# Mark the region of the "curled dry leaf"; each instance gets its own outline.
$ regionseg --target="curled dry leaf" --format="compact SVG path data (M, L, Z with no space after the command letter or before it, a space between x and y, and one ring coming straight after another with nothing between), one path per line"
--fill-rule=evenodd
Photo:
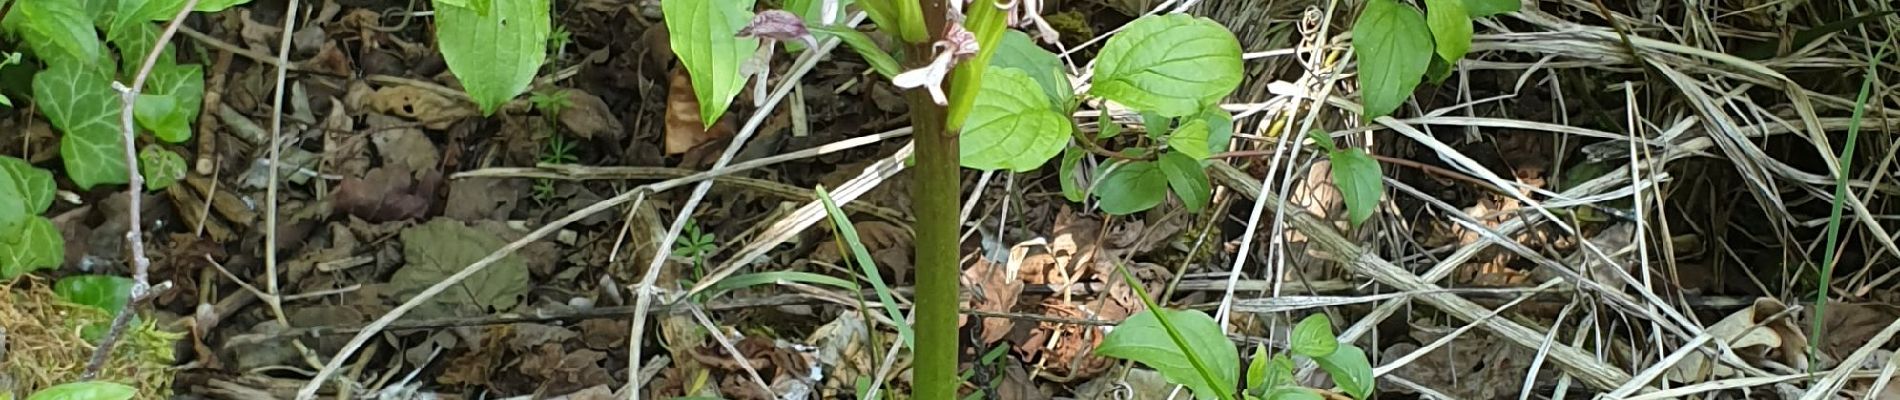
M1019 274L1026 269L1024 264L1035 264L1038 271L1055 262L1053 257L1045 253L1030 255L1030 249L1042 246L1039 240L1013 246L1005 263L1000 265L979 257L974 265L964 271L963 279L972 295L970 309L993 312L1011 312L1019 300L1024 284ZM1006 318L982 318L978 336L984 344L993 344L1007 336L1015 326L1014 321ZM967 314L964 321L967 325Z
M367 99L370 110L403 117L423 122L427 128L440 130L461 119L480 116L479 112L473 108L472 104L455 100L430 90L413 86L390 86L379 89Z
M1805 369L1806 337L1789 316L1776 316L1786 310L1787 306L1772 298L1762 297L1756 300L1753 306L1737 311L1708 328L1707 333L1724 342L1746 361L1753 363L1771 355L1778 355L1781 362L1799 369ZM1699 382L1712 377L1720 378L1734 376L1739 372L1699 351L1688 355L1675 365L1665 376L1673 381L1688 383Z
M670 75L666 107L665 132L664 144L666 155L670 156L684 153L704 143L732 135L734 130L733 125L728 118L723 118L708 128L700 117L698 101L695 96L690 76L684 68L674 68Z

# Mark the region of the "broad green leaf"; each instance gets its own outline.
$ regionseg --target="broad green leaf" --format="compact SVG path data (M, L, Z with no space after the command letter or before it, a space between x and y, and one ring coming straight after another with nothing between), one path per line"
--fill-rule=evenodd
M724 114L737 94L745 88L746 76L741 74L740 67L759 48L758 38L736 38L736 33L752 19L753 0L663 0L662 4L671 47L689 74L700 106L701 122L708 128Z
M1284 353L1275 354L1270 357L1266 356L1263 348L1257 353L1249 372L1248 385L1249 389L1262 388L1271 388L1289 385L1293 384L1294 365L1291 359Z
M141 166L141 172L145 180L144 185L146 189L154 191L166 188L185 176L186 163L183 157L174 152L154 146L147 146L140 150L139 158Z
M1327 357L1338 348L1338 341L1334 334L1329 317L1322 313L1316 313L1305 318L1295 326L1289 340L1291 349L1294 353L1311 358Z
M0 238L0 283L37 270L56 268L63 263L65 250L63 238L49 219L39 216L29 216L14 232Z
M1356 227L1371 217L1381 200L1383 192L1383 184L1380 166L1375 160L1359 149L1349 148L1330 152L1331 164L1331 174L1345 201L1352 226Z
M89 189L101 184L122 184L128 182L124 145L119 128L120 100L105 71L75 64L53 64L33 77L33 87L35 98L54 127L59 128L62 134L60 149L67 175L80 189Z
M168 95L173 97L177 108L176 112L186 121L187 125L198 117L201 111L204 94L204 81L203 66L195 64L161 64L155 66L148 80L146 90L148 94ZM189 138L190 133L188 129L179 141Z
M909 348L916 349L915 334L894 300L894 295L882 277L870 251L865 247L859 237L854 224L823 187L819 186L814 191L824 205L833 227L851 251L852 255L883 304L888 317L897 322L895 326L903 343Z
M249 3L252 0L201 0L194 8L194 12L198 12L213 13L222 11L238 5ZM171 16L164 17L168 20ZM178 1L176 0L164 0L167 1ZM152 0L156 2L161 0Z
M837 37L845 44L854 50L881 75L888 79L902 72L901 66L892 55L882 49L867 35L854 29L819 26L812 26L808 25L808 29L815 34L820 32Z
M1059 172L1059 179L1064 197L1072 202L1082 202L1086 199L1087 194L1083 184L1077 180L1078 168L1082 159L1087 155L1087 151L1077 145L1071 144L1065 148Z
M1068 106L1074 95L1073 88L1060 60L1056 55L1040 47L1024 32L1013 30L1006 30L1000 40L995 55L991 60L992 67L1013 68L1022 70L1039 85L1057 110L1067 111Z
M130 291L134 283L130 278L108 275L76 275L62 278L55 282L54 291L61 299L76 304L94 307L115 316L124 309L125 304L130 301Z
M492 115L503 104L526 91L545 58L551 23L549 0L510 0L499 3L485 15L472 8L449 6L436 8L437 37L444 61L486 115ZM683 31L673 29L675 41Z
M1340 344L1336 351L1325 357L1312 359L1318 366L1329 374L1340 390L1358 399L1365 399L1371 394L1374 384L1371 367L1365 353L1358 347L1346 344Z
M1434 55L1431 60L1425 73L1425 79L1435 85L1441 84L1452 75L1454 71L1451 64L1438 55Z
M1174 119L1152 111L1140 111L1142 122L1147 134L1151 138L1158 139L1171 133L1175 128L1175 123Z
M107 32L108 41L121 52L119 73L123 76L134 76L144 63L145 58L156 43L161 32L155 24L140 20L135 20L125 24L117 24ZM154 73L160 68L176 64L174 51L168 46L160 55L154 67ZM148 77L147 86L151 85L152 78Z
M16 191L10 193L24 200L26 214L33 215L43 213L49 208L53 200L56 189L52 174L44 169L36 168L26 161L19 158L0 156L0 180L5 180L11 182Z
M1137 161L1120 164L1112 167L1105 177L1093 186L1093 191L1099 199L1099 206L1105 212L1115 215L1125 215L1147 210L1161 203L1166 198L1168 181L1164 173L1152 162Z
M1207 205L1211 197L1211 188L1208 178L1199 161L1177 151L1162 154L1158 164L1166 177L1170 188L1182 201L1187 210L1192 213L1198 213Z
M24 194L25 190L14 180L10 179L0 179L0 238L17 231L27 218L33 214L29 213L27 204L28 200Z
M1199 115L1199 119L1207 125L1208 131L1207 139L1209 154L1227 151L1229 143L1233 134L1233 122L1231 114L1217 107L1210 107Z
M1235 393L1239 369L1237 348L1226 337L1214 319L1201 311L1159 308L1147 310L1129 317L1107 335L1095 350L1098 355L1135 361L1154 369L1169 382L1191 387L1199 400L1222 398L1215 393ZM1163 313L1198 359L1202 361L1216 382L1207 382L1188 359L1188 354L1170 338L1168 333L1157 318L1156 313Z
M995 68L989 70L976 103L964 125L959 148L961 164L965 167L987 171L1002 169L1019 172L1029 171L1040 167L1060 152L1069 141L1072 127L1066 115L1056 110L1036 87L1036 83L1021 70L1010 68Z
M1315 392L1314 389L1290 386L1274 390L1267 398L1267 400L1325 400L1326 398Z
M1146 16L1128 24L1122 32L1109 39L1097 57L1091 93L1138 110L1151 111L1170 117L1187 116L1227 95L1239 86L1242 76L1242 63L1239 43L1232 33L1214 20L1182 14L1169 14L1164 16Z
M1446 61L1455 62L1462 59L1470 47L1473 33L1472 22L1465 9L1464 0L1426 0L1426 20L1436 45L1435 52Z
M394 273L389 281L392 287L406 297L460 272L467 266L486 257L508 243L490 229L479 229L451 219L439 218L404 230L400 234L405 265ZM519 255L508 255L498 262L455 285L418 310L424 318L456 316L481 315L512 310L528 292L528 268Z
M29 42L46 41L34 44L34 48L42 52L40 57L47 57L46 52L58 51L67 59L88 62L102 59L103 51L91 17L81 2L70 0L21 0L15 6L28 30L32 32L27 38Z
M136 395L136 389L131 386L114 382L98 381L80 381L82 382L65 383L41 390L29 396L26 400L127 400Z
M1364 116L1368 120L1389 114L1398 108L1418 84L1430 61L1433 45L1431 33L1424 18L1416 9L1393 0L1370 0L1353 28L1352 43L1357 55Z
M1481 18L1497 14L1513 12L1519 11L1521 4L1519 0L1464 0L1464 6L1468 14L1472 18Z
M1120 134L1122 130L1122 126L1109 115L1110 114L1105 112L1098 118L1098 132L1095 139L1106 139L1114 137Z
M134 108L134 115L138 125L151 131L157 138L170 143L179 143L189 138L191 132L187 118L174 100L174 96L164 95L140 94Z
M1210 128L1206 120L1199 118L1188 118L1167 137L1167 145L1178 153L1183 154L1195 160L1204 160L1211 155L1209 142Z

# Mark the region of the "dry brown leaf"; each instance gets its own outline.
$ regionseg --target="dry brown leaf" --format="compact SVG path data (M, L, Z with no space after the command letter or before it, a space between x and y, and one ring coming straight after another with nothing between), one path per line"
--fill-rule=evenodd
M587 387L613 383L613 378L601 364L607 357L605 353L588 349L580 349L569 351L563 351L563 346L556 343L540 345L539 350L523 355L518 370L549 393L568 393Z
M1764 320L1785 311L1787 307L1773 298L1763 297L1756 299L1754 305L1731 314L1707 329L1708 334L1724 342L1746 361L1754 362L1773 352L1780 352L1784 361L1800 363L1806 352L1806 340L1791 318L1780 318L1770 321ZM1688 354L1665 375L1672 381L1687 383L1699 382L1712 377L1719 378L1734 376L1738 371L1711 358L1701 351Z
M437 169L441 159L440 151L419 129L397 128L399 129L382 129L370 134L371 141L375 146L385 166L398 165L412 171L428 171Z
M565 91L569 107L559 113L559 122L571 132L584 139L601 139L616 141L625 136L624 127L614 113L600 97L577 89L569 89Z
M704 143L729 136L733 133L733 127L729 120L723 118L707 128L700 116L700 107L694 93L694 89L689 75L684 68L674 68L670 76L667 99L665 124L666 128L664 143L666 154L670 156L684 153Z
M1026 264L1034 264L1038 270L1054 263L1054 258L1046 253L1030 255L1030 250L1043 244L1039 240L1015 245L1010 249L1009 258L1001 266L981 257L963 273L963 279L972 295L970 309L1000 313L1013 311L1020 298L1024 285L1020 275ZM1006 318L983 318L978 336L984 344L993 344L1007 336L1015 326L1015 322ZM962 323L967 325L967 315L960 315L965 319Z
M444 207L444 216L464 221L489 220L506 220L513 213L521 199L521 193L527 189L528 181L516 179L459 179L450 181L448 199Z
M859 221L853 223L861 243L871 254L872 259L881 269L890 272L893 283L907 282L907 278L913 269L912 233L908 229L883 221ZM813 252L811 259L815 261L836 264L843 262L846 257L845 251L832 242L837 239L828 239Z
M1900 316L1900 307L1877 303L1853 303L1831 302L1825 307L1824 316L1825 336L1821 341L1821 353L1836 361L1842 359L1863 346L1880 331ZM1889 347L1891 343L1878 345L1882 347Z
M421 179L414 177L410 171L400 166L389 166L373 169L363 178L345 178L337 187L332 200L337 209L371 222L381 222L412 219L424 216L431 208L440 177L439 172L425 171Z
M440 130L463 118L476 117L481 114L470 104L455 100L430 90L413 86L390 86L379 89L367 99L371 111L404 117L422 122L430 129Z

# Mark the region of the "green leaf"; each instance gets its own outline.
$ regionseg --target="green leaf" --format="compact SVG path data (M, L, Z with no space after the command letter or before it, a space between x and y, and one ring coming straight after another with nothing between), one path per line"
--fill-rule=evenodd
M61 299L76 304L94 307L115 316L124 309L126 303L130 301L130 290L134 283L130 278L108 275L76 275L63 278L55 282L54 291Z
M1192 213L1198 213L1207 205L1211 197L1211 187L1208 178L1199 161L1177 151L1162 154L1159 160L1159 165L1167 179L1169 188L1182 200L1187 210Z
M127 400L136 395L136 389L131 386L114 382L98 381L82 381L62 384L41 390L29 396L26 400Z
M0 237L16 232L29 216L35 213L29 213L27 203L28 199L23 195L24 191L14 179L0 179Z
M1063 69L1063 65L1057 55L1040 47L1024 32L1013 30L1006 30L999 42L996 54L991 60L992 67L1012 68L1022 70L1039 85L1056 110L1066 111L1074 96L1072 84Z
M1265 357L1263 348L1260 354L1256 355L1253 366L1258 367L1259 375L1258 381L1254 381L1254 368L1249 369L1249 388L1272 388L1290 385L1294 384L1294 365L1291 359L1284 353L1275 354L1270 357Z
M815 187L816 195L824 205L835 230L848 246L856 262L873 287L889 318L894 321L901 340L909 348L916 349L915 335L912 328L898 308L891 290L882 278L870 251L862 244L854 225L842 209L838 206L823 186Z
M1325 400L1325 397L1315 392L1314 389L1299 387L1284 387L1272 391L1267 398L1269 400Z
M35 98L52 124L62 132L60 151L67 175L80 189L89 189L101 184L122 184L128 182L124 145L119 128L120 101L105 71L77 64L53 64L33 77L33 87Z
M185 176L186 163L183 157L174 152L154 146L148 146L140 150L139 158L141 166L141 171L145 180L144 185L147 190L154 191L166 188Z
M91 17L80 2L72 0L20 0L16 6L29 32L27 39L43 58L51 55L46 52L59 52L60 57L73 61L88 62L102 59L103 50Z
M1473 30L1471 20L1465 9L1464 0L1425 0L1427 25L1436 44L1435 52L1445 60L1455 62L1462 59L1471 45Z
M1209 154L1227 151L1229 143L1233 134L1233 125L1232 116L1227 112L1217 107L1211 107L1200 114L1199 119L1207 125L1208 131L1207 139Z
M1034 170L1044 164L1060 152L1069 141L1072 127L1067 117L1055 109L1036 88L1036 83L1021 70L1010 68L996 68L989 71L962 133L962 144L959 149L961 164L965 167L988 171L1002 169L1019 172Z
M1297 354L1311 358L1319 358L1328 356L1338 348L1338 341L1334 334L1330 320L1324 313L1317 313L1304 318L1293 330L1289 340L1292 351Z
M1267 387L1266 380L1269 370L1270 358L1266 352L1267 346L1259 346L1252 357L1247 370L1245 385L1250 391Z
M1360 85L1362 89L1363 114L1367 120L1392 113L1413 92L1429 63L1433 46L1431 33L1424 18L1416 9L1393 0L1370 0L1353 28L1352 43L1357 53Z
M1314 362L1331 376L1338 389L1358 399L1364 399L1371 394L1374 384L1371 367L1365 353L1355 345L1341 344L1336 351L1325 357L1313 358Z
M1120 134L1122 130L1120 123L1116 121L1105 111L1098 119L1098 132L1096 136L1097 139L1106 139L1114 137Z
M1097 58L1091 93L1135 109L1156 112L1171 118L1189 115L1225 96L1238 87L1242 77L1242 64L1239 42L1228 29L1210 19L1179 14L1142 17L1129 24L1105 44Z
M1521 4L1519 0L1464 0L1464 6L1470 18L1480 18L1498 14L1519 11Z
M0 180L11 182L14 192L0 192L0 196L9 196L24 200L24 212L31 215L43 213L51 206L56 190L52 174L44 169L37 168L22 159L0 155ZM0 185L8 184L0 181Z
M198 117L201 111L204 94L204 81L203 66L195 64L172 64L162 63L154 67L148 80L146 90L147 94L167 95L172 97L177 107L175 112L185 121L187 126ZM188 139L190 135L189 129L173 143Z
M152 131L156 137L167 142L174 143L182 142L190 136L190 127L187 119L176 104L173 96L162 95L140 94L133 110L135 118L140 126Z
M252 0L201 0L194 8L194 12L216 13L228 9L232 7L248 3ZM173 15L166 15L164 20L169 20ZM166 1L178 1L176 0L163 0ZM176 6L173 6L174 12ZM160 0L151 0L154 1L162 1Z
M0 283L34 271L57 267L63 263L65 250L63 239L49 218L37 216L29 216L10 236L0 237Z
M783 9L799 15L815 39L821 41L835 35L839 31L851 31L863 37L863 33L847 27L822 30L816 28L829 28L824 21L825 16L823 0L788 0L783 4ZM839 25L848 22L848 7L854 4L854 0L838 0L832 24ZM789 41L781 43L788 52L799 52L805 50L805 44L799 41Z
M1331 163L1331 174L1345 201L1352 226L1356 227L1371 217L1376 210L1383 194L1383 183L1379 163L1364 152L1355 148L1335 150L1330 153Z
M1181 126L1173 130L1167 139L1167 145L1178 153L1183 154L1195 160L1204 160L1211 155L1209 142L1210 128L1206 120L1199 118L1191 118L1184 120Z
M724 114L737 94L743 89L747 77L741 74L740 67L757 50L759 43L757 38L740 38L735 35L752 17L753 0L663 0L662 5L669 34L670 46L690 75L700 107L701 122L708 128Z
M1234 393L1238 372L1238 353L1232 342L1228 341L1215 320L1201 311L1153 308L1129 317L1107 335L1096 349L1098 355L1135 361L1154 369L1169 382L1191 387L1199 399L1224 398L1216 393ZM1163 315L1187 343L1188 351L1193 351L1195 357L1202 361L1215 382L1208 382L1189 360L1189 355L1174 343L1157 317L1158 313Z
M1076 145L1071 144L1065 148L1059 172L1059 179L1064 197L1072 202L1081 202L1086 200L1087 194L1077 176L1081 160L1087 155L1087 151Z
M902 68L892 55L882 49L867 35L854 29L808 25L808 30L816 34L820 32L837 37L845 44L855 51L881 75L888 79L902 72Z
M438 5L436 9L437 35L439 46L446 64L486 115L491 115L503 104L527 90L537 72L544 62L551 22L549 0L511 0L502 2L485 15L474 8ZM673 41L685 36L681 30L673 30Z
M1425 79L1435 85L1441 84L1452 75L1454 71L1451 64L1439 56L1434 55L1431 60L1425 73Z
M1147 210L1161 203L1166 198L1168 181L1164 173L1152 162L1134 161L1113 166L1108 174L1095 185L1093 191L1099 199L1099 207L1105 212L1115 215L1125 215Z
M731 276L721 280L709 289L711 295L707 298L714 298L731 291L754 286L790 282L825 285L858 292L859 287L856 283L831 276L807 272L791 271L768 271L755 273Z
M1175 121L1171 118L1152 111L1141 111L1140 116L1142 119L1142 123L1149 137L1157 139L1171 133L1175 127Z
M107 31L107 40L121 52L119 72L123 76L134 76L144 63L145 57L155 45L161 33L157 26L142 19L116 21ZM154 69L175 64L175 52L168 46L161 52ZM148 77L148 85L152 84Z

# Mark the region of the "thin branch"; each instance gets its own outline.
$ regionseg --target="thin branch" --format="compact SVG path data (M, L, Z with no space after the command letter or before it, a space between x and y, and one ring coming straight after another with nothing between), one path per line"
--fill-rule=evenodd
M114 318L109 330L93 353L82 378L88 380L95 379L110 358L111 351L127 326L138 305L169 288L169 281L154 288L149 282L149 261L144 252L142 228L142 194L144 180L138 169L136 134L134 117L135 103L159 57L182 23L199 1L187 0L183 7L169 22L166 28L148 53L129 88L115 81L112 86L119 91L121 102L121 134L125 150L124 154L129 180L127 189L128 199L128 229L126 235L133 265L133 285L130 289L130 299Z

